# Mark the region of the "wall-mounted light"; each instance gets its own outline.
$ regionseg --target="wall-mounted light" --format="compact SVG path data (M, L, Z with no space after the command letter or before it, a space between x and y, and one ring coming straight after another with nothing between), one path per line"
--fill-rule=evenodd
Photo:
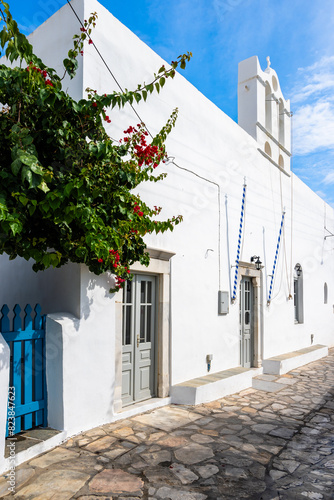
M253 261L255 265L257 270L260 270L261 268L262 261L261 263L260 258L259 256L253 256L253 258L252 256L250 260L252 263Z
M212 358L213 360L213 354L207 354L206 358L207 366L207 371L209 372L211 368Z
M300 277L302 273L302 268L300 264L296 264L295 269L297 276Z

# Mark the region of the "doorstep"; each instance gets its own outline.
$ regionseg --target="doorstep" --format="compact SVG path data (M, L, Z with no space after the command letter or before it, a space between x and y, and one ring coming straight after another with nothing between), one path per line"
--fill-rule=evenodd
M328 356L328 347L326 346L317 344L306 348L266 359L262 361L263 372L264 374L281 375L286 373L294 369L320 359L324 357Z
M175 385L171 387L171 400L173 404L177 404L196 405L216 400L228 395L239 392L252 386L252 379L257 375L262 374L262 368L252 368L237 367L200 377Z
M3 460L0 459L0 474L13 468L13 460L9 455L10 452L14 458L15 467L35 457L40 454L50 450L66 441L67 437L67 431L59 431L49 428L37 428L29 431L25 431L6 439L5 446L5 456Z

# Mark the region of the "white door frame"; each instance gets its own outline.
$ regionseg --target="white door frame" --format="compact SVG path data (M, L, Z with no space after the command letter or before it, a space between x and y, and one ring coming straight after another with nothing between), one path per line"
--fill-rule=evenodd
M149 267L136 263L130 267L131 273L151 275L157 276L157 285L158 289L157 293L156 324L156 361L155 365L157 385L157 397L161 398L169 396L170 384L170 260L174 253L156 249L147 249L151 257ZM122 292L117 292L115 299L116 333L115 338L116 342L115 349L115 377L114 400L114 413L118 413L122 408Z
M245 262L239 262L239 287L242 277L248 277L252 279L253 293L253 347L251 367L262 367L263 351L263 303L262 292L263 288L262 283L262 271L256 269L254 264Z

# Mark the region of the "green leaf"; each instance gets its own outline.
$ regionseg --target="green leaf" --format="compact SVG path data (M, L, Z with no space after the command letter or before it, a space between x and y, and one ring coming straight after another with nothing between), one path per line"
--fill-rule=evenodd
M134 93L134 96L137 103L141 100L142 96L138 93Z
M11 168L14 175L18 175L19 172L21 168L22 164L20 160L18 158L11 163Z

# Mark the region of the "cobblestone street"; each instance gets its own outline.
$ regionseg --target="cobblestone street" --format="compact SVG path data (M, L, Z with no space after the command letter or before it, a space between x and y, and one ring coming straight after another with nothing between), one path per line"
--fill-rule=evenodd
M16 471L16 494L8 493L6 474L0 480L0 495L17 499L64 500L73 498L82 500L105 499L159 499L182 500L255 499L259 500L290 499L334 499L334 348L328 357L292 371L281 377L280 383L284 383L285 388L274 393L251 389L196 407L171 405L85 432L60 446L18 467Z

